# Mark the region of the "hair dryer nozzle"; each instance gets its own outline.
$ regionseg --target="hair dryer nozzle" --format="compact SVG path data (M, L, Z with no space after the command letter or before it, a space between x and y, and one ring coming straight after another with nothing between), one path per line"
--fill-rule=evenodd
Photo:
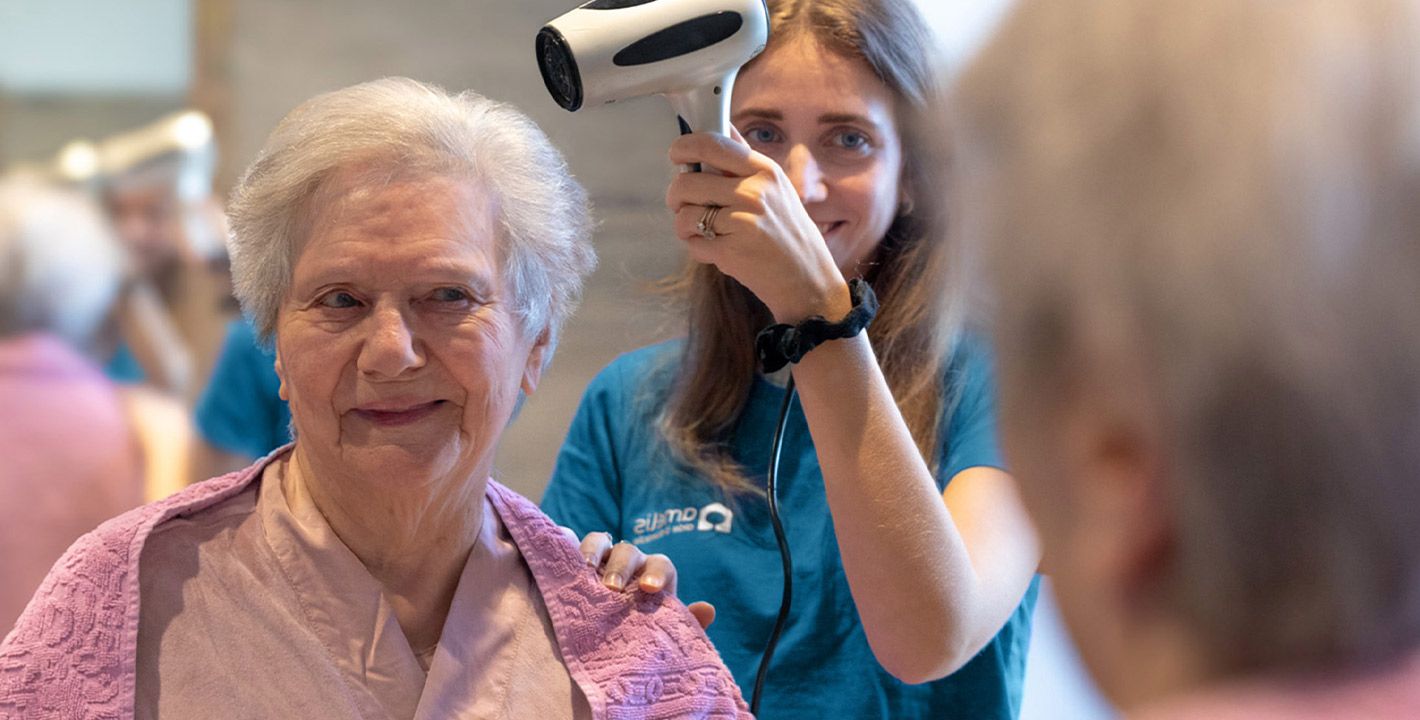
M576 111L582 106L582 85L575 58L562 35L557 29L549 25L542 28L536 37L536 51L540 71L546 87L553 98L560 106L569 111Z

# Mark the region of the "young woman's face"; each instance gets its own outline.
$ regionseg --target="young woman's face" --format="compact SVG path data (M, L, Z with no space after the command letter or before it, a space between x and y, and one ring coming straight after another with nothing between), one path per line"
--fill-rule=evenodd
M905 198L901 184L903 153L892 92L863 61L831 52L802 34L770 48L738 76L732 99L732 122L754 149L774 159L788 175L809 214L818 227L836 263L846 277L862 276Z

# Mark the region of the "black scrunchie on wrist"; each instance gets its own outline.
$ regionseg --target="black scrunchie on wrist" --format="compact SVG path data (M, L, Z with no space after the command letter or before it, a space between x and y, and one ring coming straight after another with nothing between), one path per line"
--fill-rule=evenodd
M855 337L869 325L876 315L879 305L875 294L867 282L856 277L848 282L853 309L839 322L830 322L821 316L812 316L795 325L775 324L765 328L758 333L755 343L757 357L763 372L772 373L791 363L798 363L805 354L825 341Z

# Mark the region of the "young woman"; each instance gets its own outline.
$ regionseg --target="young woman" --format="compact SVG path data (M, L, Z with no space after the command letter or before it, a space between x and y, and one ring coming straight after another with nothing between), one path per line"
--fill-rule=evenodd
M1019 701L1039 550L996 446L994 390L987 351L961 332L964 267L949 255L933 200L944 192L943 163L930 152L923 123L935 97L930 33L907 0L770 1L771 46L741 72L732 100L732 119L741 136L688 135L673 143L671 162L704 164L721 172L679 175L666 195L677 233L695 262L683 279L689 306L688 338L623 355L593 380L570 431L543 503L550 515L580 532L610 528L645 552L669 555L678 565L681 597L715 602L720 612L709 633L748 696L781 600L781 563L763 492L773 433L788 377L757 372L754 337L771 323L797 324L814 315L838 322L862 298L850 293L848 279L864 278L882 305L867 332L820 344L791 367L798 397L791 408L779 470L779 493L795 567L790 621L768 671L761 709L763 717L1014 717Z

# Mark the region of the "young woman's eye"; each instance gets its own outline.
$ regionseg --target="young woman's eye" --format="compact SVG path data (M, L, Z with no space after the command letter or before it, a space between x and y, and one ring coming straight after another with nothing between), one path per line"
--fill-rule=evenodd
M343 291L336 291L327 294L321 297L318 302L320 306L331 309L345 309L358 307L360 303L351 293Z
M748 128L744 134L745 139L752 144L769 144L779 141L780 135L774 128L770 127L759 126Z
M835 138L835 142L837 146L845 150L856 152L862 152L871 148L871 139L863 133L855 131L844 131L837 134Z

